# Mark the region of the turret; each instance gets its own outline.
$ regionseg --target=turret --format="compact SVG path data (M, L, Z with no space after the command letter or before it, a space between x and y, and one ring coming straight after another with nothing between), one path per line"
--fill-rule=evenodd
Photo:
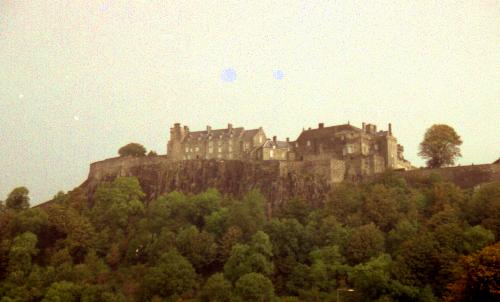
M170 139L167 145L167 154L171 159L176 160L182 160L182 142L189 132L189 128L187 126L181 127L180 123L174 123L174 127L170 128Z

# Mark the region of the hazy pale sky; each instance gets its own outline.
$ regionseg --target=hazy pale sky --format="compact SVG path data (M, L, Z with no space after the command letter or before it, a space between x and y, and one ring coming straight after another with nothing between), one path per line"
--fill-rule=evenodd
M268 136L296 138L303 127L316 127L319 121L329 125L351 122L359 127L363 121L377 124L383 130L390 121L399 142L405 146L406 158L419 167L424 161L417 157L418 146L426 129L436 123L445 123L455 128L463 140L461 164L489 163L500 157L500 1L206 1L98 1L90 0L52 1L26 1L0 0L0 200L15 187L23 185L30 189L34 204L48 199L60 190L70 190L85 180L91 162L115 156L119 147L134 140L164 155L170 127L175 121L189 125L192 130L203 129L208 123L215 128L226 127L228 122L247 128L263 126Z

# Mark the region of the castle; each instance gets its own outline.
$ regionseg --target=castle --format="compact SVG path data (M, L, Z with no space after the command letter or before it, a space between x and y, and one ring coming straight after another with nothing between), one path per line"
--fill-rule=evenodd
M403 155L403 146L399 145L392 132L392 127L390 122L386 131L377 131L377 125L363 123L361 128L348 124L325 127L323 122L318 124L318 128L304 130L295 141L278 141L275 135L272 139L267 137L262 127L248 130L228 124L227 128L221 129L213 129L209 126L203 131L190 131L188 126L182 126L177 122L170 130L170 139L167 146L167 156L173 160L184 160L207 159L236 160L319 161L330 161L332 165L339 166L345 173L350 178L380 173L386 170L409 170L413 168Z

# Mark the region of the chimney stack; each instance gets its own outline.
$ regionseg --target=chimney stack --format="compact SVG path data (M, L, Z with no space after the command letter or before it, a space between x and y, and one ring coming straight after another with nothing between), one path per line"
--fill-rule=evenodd
M206 129L207 127L207 131L210 135L212 128L211 130L211 126L207 125Z
M286 142L289 142L290 140L288 136L286 139Z
M362 122L362 129L364 133L365 131L365 126L366 126L365 122Z
M388 125L388 131L391 136L392 134L392 126L390 122Z
M319 129L323 129L324 127L324 123L319 123L318 126Z
M273 141L275 144L277 140L277 136L273 136Z

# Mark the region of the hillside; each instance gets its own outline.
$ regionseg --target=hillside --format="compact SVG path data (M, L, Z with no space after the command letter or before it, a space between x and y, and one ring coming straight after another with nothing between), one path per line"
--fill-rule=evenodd
M461 188L434 173L411 180L396 174L386 174L370 181L332 185L322 177L300 172L286 173L281 165L236 162L196 161L177 163L160 158L109 160L92 165L89 179L79 188L67 193L61 193L42 207L28 208L28 190L21 188L14 190L0 207L0 301L323 301L362 301L496 301L499 297L497 281L500 277L498 257L500 229L500 182L492 182L471 188ZM244 177L245 183L229 182L235 176ZM280 193L279 185L299 193Z

